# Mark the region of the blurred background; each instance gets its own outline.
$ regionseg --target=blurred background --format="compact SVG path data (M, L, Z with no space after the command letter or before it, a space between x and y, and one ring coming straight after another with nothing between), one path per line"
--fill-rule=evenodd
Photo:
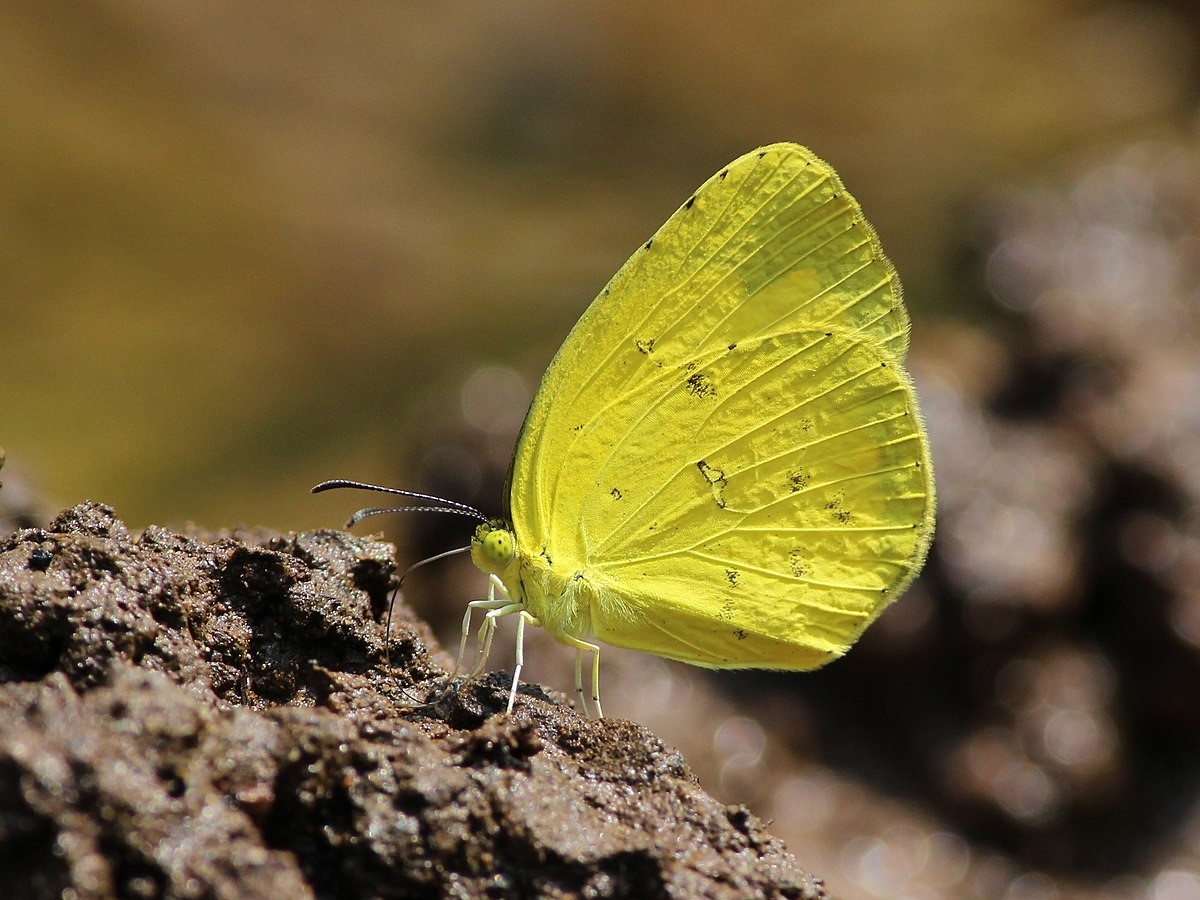
M571 325L616 268L702 181L735 156L771 140L798 140L829 160L861 202L903 277L914 324L910 361L932 437L940 498L938 537L925 575L845 660L811 676L711 675L648 657L605 650L605 706L679 745L708 791L748 804L839 897L1200 897L1200 12L1189 2L935 2L591 3L285 4L10 0L0 7L0 438L6 455L0 513L12 528L89 497L112 505L130 525L336 527L369 496L307 494L323 478L351 477L435 491L495 513L515 434L540 374ZM481 579L450 564L414 579L408 594L449 642ZM405 562L464 542L467 522L379 519ZM543 640L531 649L530 678L566 688L569 660Z

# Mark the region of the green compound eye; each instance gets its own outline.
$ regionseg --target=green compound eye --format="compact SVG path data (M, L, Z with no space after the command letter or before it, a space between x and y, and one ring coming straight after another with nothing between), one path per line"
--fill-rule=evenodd
M488 558L504 564L513 558L513 535L506 531L494 531L483 540L483 552L487 554Z
M487 561L501 567L511 561L514 555L514 539L512 533L502 527L493 527L482 538L481 542L483 555Z

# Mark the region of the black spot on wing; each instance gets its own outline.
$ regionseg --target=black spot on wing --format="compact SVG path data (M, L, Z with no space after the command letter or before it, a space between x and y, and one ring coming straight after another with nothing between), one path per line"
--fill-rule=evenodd
M710 376L702 372L696 372L688 377L686 384L688 392L697 397L704 398L715 397L717 392L716 387Z
M839 494L830 500L825 504L825 508L831 513L833 519L840 524L845 525L850 523L853 519L853 515L844 505L844 497Z
M793 576L797 578L801 578L805 577L808 571L807 560L803 549L797 547L789 551L788 558L788 562L790 570Z
M791 492L797 492L807 487L811 480L811 475L799 469L791 470L787 473L788 484Z

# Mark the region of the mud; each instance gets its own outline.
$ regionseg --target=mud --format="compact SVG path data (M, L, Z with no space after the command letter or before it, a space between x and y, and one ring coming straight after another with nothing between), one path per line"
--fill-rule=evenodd
M744 807L722 805L701 790L684 759L643 727L621 720L591 721L532 684L523 686L512 717L503 714L509 676L500 672L473 682L447 682L447 660L424 625L398 605L387 656L382 623L395 575L391 544L342 532L182 534L153 526L134 537L105 505L85 503L60 513L45 529L23 528L0 540L0 894L7 898L75 897L825 897L820 880L807 873Z

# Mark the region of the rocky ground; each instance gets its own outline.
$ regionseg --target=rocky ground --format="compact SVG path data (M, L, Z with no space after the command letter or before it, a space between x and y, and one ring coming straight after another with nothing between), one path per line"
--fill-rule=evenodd
M0 889L4 897L477 897L481 896L824 897L824 890L746 808L721 804L703 792L681 756L639 725L619 720L590 721L531 684L523 687L512 716L502 714L509 682L503 672L468 683L447 683L447 661L422 623L398 606L387 657L382 622L395 575L391 544L338 532L182 534L154 526L135 536L103 504L85 503L60 513L44 528L19 528L0 541Z

